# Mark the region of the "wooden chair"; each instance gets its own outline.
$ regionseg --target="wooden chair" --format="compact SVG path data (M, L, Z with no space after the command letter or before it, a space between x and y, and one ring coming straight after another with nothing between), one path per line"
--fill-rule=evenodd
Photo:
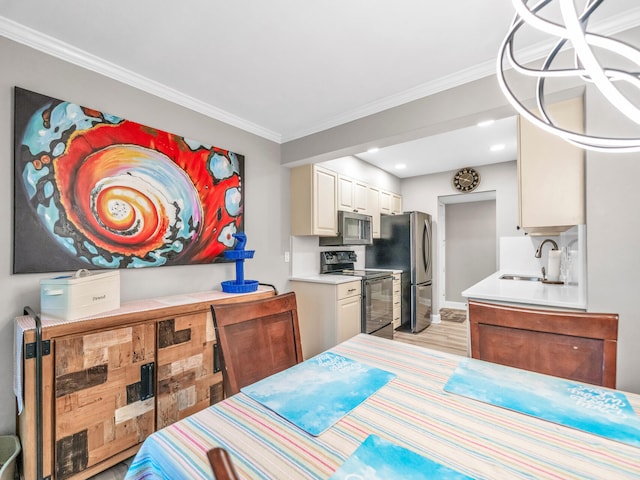
M295 293L290 292L265 299L224 305L216 305L211 307L216 336L219 347L225 392L227 397L239 392L241 388L303 361Z
M207 456L213 470L215 480L239 480L239 477L233 465L230 457L227 451L219 446L207 452Z

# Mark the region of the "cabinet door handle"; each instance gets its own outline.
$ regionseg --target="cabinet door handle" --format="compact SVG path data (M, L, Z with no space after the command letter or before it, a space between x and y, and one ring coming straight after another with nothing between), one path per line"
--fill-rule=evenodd
M350 288L352 289L348 289L348 292L354 292L358 289L354 288Z
M220 351L219 347L217 343L214 343L213 347L214 365L214 373L217 373L221 371L220 352Z
M154 396L154 363L149 363L141 366L141 376L140 399L145 400L150 398Z

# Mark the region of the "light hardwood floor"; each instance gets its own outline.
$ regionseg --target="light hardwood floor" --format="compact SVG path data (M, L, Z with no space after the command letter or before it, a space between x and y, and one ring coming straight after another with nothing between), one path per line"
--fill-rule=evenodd
M458 322L444 320L440 323L433 323L427 328L421 332L414 334L415 333L396 331L394 334L394 340L417 345L441 351L465 356L469 356L468 351L468 321Z

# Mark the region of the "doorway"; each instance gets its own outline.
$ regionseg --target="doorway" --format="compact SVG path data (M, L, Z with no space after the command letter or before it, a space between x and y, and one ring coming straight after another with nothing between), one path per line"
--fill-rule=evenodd
M443 287L440 292L440 306L444 308L466 309L466 300L460 293L495 272L497 268L496 207L496 198L495 191L439 197L439 224L440 244L439 261L440 283Z

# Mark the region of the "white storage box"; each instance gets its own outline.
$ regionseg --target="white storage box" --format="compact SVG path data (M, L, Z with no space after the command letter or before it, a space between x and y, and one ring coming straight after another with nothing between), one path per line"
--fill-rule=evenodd
M92 273L87 270L80 270L73 275L40 280L41 292L41 311L43 315L70 320L81 318L120 308L120 270Z

